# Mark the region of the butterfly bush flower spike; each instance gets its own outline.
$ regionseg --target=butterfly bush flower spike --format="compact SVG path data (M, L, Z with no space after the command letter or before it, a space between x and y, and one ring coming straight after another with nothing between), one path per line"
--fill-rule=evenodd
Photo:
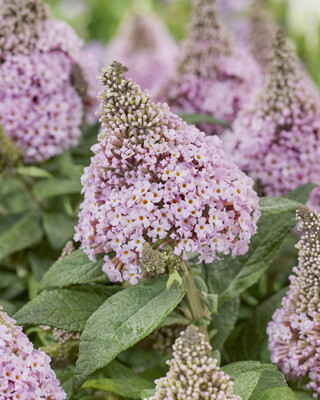
M4 400L21 399L35 399L58 400L63 400L67 397L54 373L50 366L50 357L40 350L34 349L33 345L22 331L22 328L16 325L16 321L9 317L0 307L0 398Z
M182 44L175 75L162 89L159 93L159 100L165 99L174 110L178 112L205 113L232 124L238 113L256 90L262 83L262 75L259 67L249 52L241 46L234 44L230 34L218 15L217 7L214 0L193 0L193 10L186 36ZM199 126L208 134L221 132L221 126L209 124Z
M272 47L273 41L277 31L277 24L273 21L271 16L269 12L266 8L264 0L254 0L251 6L250 11L249 47L251 52L259 64L262 70L266 72L272 56Z
M268 71L266 86L253 103L243 110L235 122L233 128L233 132L226 134L224 143L226 151L242 170L250 174L264 189L265 194L269 196L280 196L307 182L320 183L320 165L318 151L320 140L320 103L319 98L301 73L301 68L298 64L296 56L288 45L284 33L279 29L273 47L274 55ZM310 207L319 209L319 190L317 187L311 194Z
M196 326L192 325L185 330L180 335L173 346L173 358L167 362L170 369L166 376L155 381L156 385L156 390L155 395L149 398L149 400L173 400L177 399L186 400L192 399L205 400L242 400L240 396L233 394L233 384L230 380L229 376L223 372L217 364L217 360L210 357L209 354L212 349L205 339L203 335Z
M65 149L77 144L81 132L80 127L85 119L91 123L94 119L94 110L96 106L96 93L99 87L96 78L99 65L82 50L82 42L68 25L51 17L47 5L41 0L0 0L0 121L13 142L25 153L25 162L29 163L37 161L41 161L60 153Z
M100 120L102 127L97 144L92 147L94 155L82 178L84 198L81 208L75 239L81 242L81 247L93 260L97 254L105 254L103 271L107 273L111 281L129 281L134 285L141 277L141 263L145 263L142 256L143 251L152 251L144 245L159 242L158 252L162 250L166 259L169 245L176 256L186 259L186 252L199 252L201 261L210 262L218 257L218 253L240 255L247 251L250 238L256 231L256 225L259 215L257 194L252 189L253 181L240 171L236 165L228 160L222 150L220 138L207 136L195 127L187 125L164 104L152 102L148 91L144 91L124 74L128 69L116 61L103 70L102 81L104 88L100 96L101 100ZM154 254L158 261L161 271L163 257L158 254ZM111 260L107 254L112 251L116 253ZM170 262L176 263L173 257Z
M248 41L249 33L249 27L247 15L251 4L251 0L236 0L238 1L230 0L216 0L219 11L221 14L222 18L226 21L228 26L231 30L235 37L237 41L246 45Z
M109 61L116 59L130 67L129 77L140 85L144 89L148 89L152 94L156 92L159 86L163 84L169 76L173 75L175 68L175 61L177 54L177 45L174 40L170 35L164 23L156 15L151 14L136 13L124 19L120 26L118 32L113 40L107 50L107 57Z
M290 379L297 379L302 376L307 376L310 380L307 387L314 391L314 397L318 399L320 392L320 356L319 352L320 334L320 295L319 291L320 281L320 214L315 211L311 211L302 205L297 213L297 219L300 223L299 230L303 232L301 238L296 247L299 249L298 266L293 269L293 273L290 277L290 286L287 295L283 298L281 306L274 314L267 330L269 337L269 348L271 352L271 359Z

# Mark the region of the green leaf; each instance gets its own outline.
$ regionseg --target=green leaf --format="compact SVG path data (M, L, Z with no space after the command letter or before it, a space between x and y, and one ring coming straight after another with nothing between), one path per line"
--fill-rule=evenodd
M271 364L261 364L260 362L250 361L243 361L239 362L233 363L222 368L226 374L228 374L233 381L234 381L238 378L243 374L249 372L257 372L261 374L258 381L248 400L260 400L264 399L262 395L270 389L284 389L288 389L287 383L285 377L277 368L277 367ZM276 400L282 399L282 397L274 398ZM287 390L283 393L291 393ZM289 396L287 400L292 400ZM265 398L269 400L269 398L267 397ZM271 396L270 400L273 399Z
M12 316L15 312L17 309L17 307L15 303L5 300L4 300L0 298L0 304L3 308L3 311L7 313L10 316Z
M68 400L72 398L73 389L73 383L74 367L69 365L65 368L61 370L57 370L55 371L58 379L59 379L61 385L65 392L66 392L67 396L66 400Z
M239 297L235 297L221 305L218 309L218 313L212 319L210 326L210 330L216 330L218 331L211 341L212 347L216 349L220 349L234 328L236 322L238 318L240 302Z
M40 224L40 219L39 215L31 212L21 216L8 216L0 218L0 260L11 254L29 247L37 243L41 240L43 233Z
M122 378L120 379L131 378L136 377L136 375L131 368L128 367L117 360L115 359L106 366L105 369L108 378Z
M278 215L284 212L292 211L296 211L302 203L282 197L263 197L265 198L261 198L259 204L261 213L264 217L272 215Z
M202 293L203 297L202 298L204 302L212 314L217 314L218 310L218 295L216 294L208 294L204 292Z
M259 360L264 362L268 362L270 358L270 354L268 350L268 337L266 332L267 326L270 321L275 310L280 306L282 298L287 293L287 288L285 288L280 291L257 307L251 319L246 323L242 332L240 335L240 345L237 343L238 350L236 353L237 359L250 359Z
M284 212L281 210L278 214L262 216L258 223L258 233L252 237L248 252L245 255L233 258L231 255L226 256L220 261L215 261L211 264L206 266L207 274L207 281L211 293L220 293L220 304L238 295L257 282L260 277L268 268L276 256L282 244L287 236L297 223L295 217L295 210ZM309 197L311 191L315 185L308 184L302 186L286 195L285 198L293 198L298 202L305 202Z
M15 319L22 325L47 325L61 329L73 331L82 331L88 318L111 296L112 296L118 288L101 285L85 285L76 287L57 289L43 292L19 310L15 315Z
M285 198L290 199L298 202L302 204L306 204L310 197L310 194L315 187L317 187L318 186L312 183L308 183L302 185L295 189L289 192L285 195L282 197Z
M79 357L76 367L75 378L75 388L79 389L87 377L98 369L106 365L115 358L118 354L132 346L152 332L161 322L177 305L181 301L185 294L186 290L185 284L180 286L176 281L168 291L166 288L167 278L166 276L143 282L122 291L116 294L106 301L88 320L80 340Z
M100 390L117 394L122 396L131 398L136 399L141 399L141 392L146 389L153 389L155 385L151 382L141 378L137 376L130 378L118 379L97 379L86 381L82 387L82 389L89 388Z
M238 377L244 373L253 371L254 372L259 372L264 369L267 368L273 369L277 369L276 367L270 364L262 364L261 362L255 361L239 361L241 362L237 362L229 364L223 367L224 372L230 376L231 380L235 381Z
M182 315L174 311L168 315L161 323L159 326L164 327L164 326L168 326L176 324L183 325L188 325L192 322L191 321Z
M19 285L22 283L23 283L23 279L17 276L16 273L12 272L11 272L8 270L0 270L0 289L2 289L6 288L10 286Z
M32 177L35 178L51 178L52 176L49 172L41 168L33 166L23 166L25 167L20 167L16 169L16 170L19 175Z
M296 398L293 391L289 388L271 388L273 389L269 389L257 396L252 399L253 400L296 400Z
M190 124L195 124L206 123L219 125L227 128L231 129L231 125L225 121L216 118L208 114L192 113L180 113L179 116L186 122Z
M312 396L311 392L303 391L294 391L295 397L296 400L314 400L313 396Z
M233 390L234 394L240 396L242 400L248 400L250 397L253 391L257 385L259 380L261 376L260 372L249 371L242 374L236 379L234 383Z
M106 274L102 272L103 259L97 262L91 262L82 250L77 250L67 256L60 259L46 272L42 279L40 289L43 289L51 287L61 287L75 284L96 283L100 283L109 282Z
M155 395L155 389L146 389L148 390L143 390L141 393L141 398L142 400L146 398L149 398Z
M76 224L76 218L71 218L60 212L47 212L43 214L43 225L46 235L51 246L55 249L62 249L66 242L73 237L74 233L74 227Z
M78 179L74 178L70 179L60 178L52 178L40 181L39 181L33 186L33 190L34 194L38 197L50 197L59 196L67 194L72 194L76 193L80 194L82 187L81 183L80 178Z

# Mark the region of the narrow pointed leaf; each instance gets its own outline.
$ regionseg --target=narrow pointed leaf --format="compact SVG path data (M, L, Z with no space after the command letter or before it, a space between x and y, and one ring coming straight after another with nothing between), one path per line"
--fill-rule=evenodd
M85 253L81 250L78 250L59 260L54 264L51 267L45 274L42 279L40 288L43 289L51 287L60 287L78 284L108 282L108 279L106 274L102 272L102 268L103 260L95 262L90 261Z
M242 400L248 400L250 397L253 391L257 385L261 376L261 372L250 371L242 374L235 380L233 390L234 394L240 396Z
M100 285L84 285L82 286L44 291L18 311L14 316L20 325L47 325L61 329L73 331L82 331L88 318L111 296L114 294L117 288Z
M38 214L32 212L21 216L8 216L0 218L0 260L11 254L29 247L37 243L41 240L43 234L40 223L40 218Z
M135 399L141 399L141 392L145 390L149 390L154 388L154 384L151 382L137 376L123 379L100 379L90 380L84 383L82 387L84 389L88 389L88 388L100 390L117 394L121 396L130 398Z
M167 277L161 277L145 282L141 282L137 285L121 291L110 298L91 316L87 322L80 341L79 356L76 367L75 378L75 389L79 389L88 376L114 359L118 354L132 346L152 332L177 305L185 295L186 288L184 282L181 286L175 281L169 290L166 289Z

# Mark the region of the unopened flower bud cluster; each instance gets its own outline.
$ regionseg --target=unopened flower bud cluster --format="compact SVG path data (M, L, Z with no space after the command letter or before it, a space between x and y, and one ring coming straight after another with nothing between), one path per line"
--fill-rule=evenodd
M241 400L241 397L233 394L233 384L230 380L229 376L223 372L217 364L217 360L210 357L211 346L206 341L204 335L200 333L197 327L191 325L184 331L180 335L173 346L173 358L167 362L170 368L166 376L155 381L156 385L156 394L148 399L151 400L189 400L193 399L202 400Z

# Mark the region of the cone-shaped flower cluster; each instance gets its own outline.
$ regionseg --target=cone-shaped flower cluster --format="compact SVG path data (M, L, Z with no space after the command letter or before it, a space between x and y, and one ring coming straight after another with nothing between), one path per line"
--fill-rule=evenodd
M143 89L147 89L153 94L163 82L174 73L175 67L175 59L177 55L177 46L164 24L156 15L148 13L149 14L136 13L124 19L120 26L117 34L108 48L107 53L108 61L116 59L128 66L130 69L129 77L140 85Z
M210 357L211 346L206 341L204 335L200 333L197 327L192 325L187 328L185 332L181 332L180 336L173 346L173 358L166 363L171 367L166 376L155 381L156 385L156 393L148 400L187 400L191 399L206 400L241 400L241 397L233 394L233 384L230 379L219 367L216 360Z
M246 44L248 42L249 32L249 25L247 16L252 0L236 0L238 1L230 0L216 0L219 11L222 17L226 22L229 28L235 36L236 41Z
M97 88L96 77L98 66L83 53L81 41L67 24L50 17L47 7L42 0L0 0L0 121L15 144L25 152L25 162L40 161L62 152L66 148L76 144L80 133L80 126L85 116L85 110L92 121L93 109L96 103L95 97Z
M65 400L66 394L60 386L59 382L50 366L50 357L46 355L43 351L34 349L33 345L22 331L21 327L15 325L16 321L8 317L8 315L2 311L0 306L0 397L2 400L25 399Z
M214 0L193 0L193 10L189 27L180 52L175 77L163 89L159 94L159 98L165 98L176 111L206 113L231 123L247 101L261 84L262 80L261 71L253 57L243 48L233 44L229 33L219 18L216 4ZM220 132L216 125L206 125L201 127L207 134Z
M266 70L271 60L272 52L272 48L273 40L276 34L277 30L277 25L272 19L270 14L266 8L263 0L254 0L250 12L250 21L249 40L250 50L253 55L258 62L263 71L267 71Z
M233 132L226 136L224 141L225 147L231 158L246 172L259 181L267 195L282 195L302 184L310 182L320 183L320 161L318 148L320 144L320 102L309 82L305 80L301 72L301 68L294 53L288 46L283 32L278 31L274 44L274 54L268 73L266 86L255 101L240 114L234 124ZM316 192L313 192L313 197L317 196Z
M102 129L97 142L92 149L95 154L82 177L84 197L75 238L81 241L82 247L90 257L115 250L116 256L111 261L106 255L103 269L112 281L128 280L135 284L141 276L140 259L144 244L163 240L162 246L171 245L175 254L184 256L187 251L200 252L200 259L210 263L220 251L227 254L231 251L234 256L245 253L252 234L256 233L256 222L259 217L258 198L252 187L253 181L224 156L219 138L207 136L196 128L188 125L171 112L166 104L151 102L148 91L141 92L141 88L123 75L128 69L115 61L103 72L102 81L105 88L101 95L102 100L100 118Z
M299 250L298 266L293 269L294 274L290 276L290 286L287 294L282 301L282 307L275 312L267 330L269 337L269 348L271 352L271 359L289 378L297 378L301 376L308 376L311 381L307 386L316 392L313 397L317 398L320 393L320 355L319 351L320 335L320 294L319 290L320 284L320 213L310 211L302 205L297 213L297 218L300 223L299 230L303 232L302 236L297 246Z

